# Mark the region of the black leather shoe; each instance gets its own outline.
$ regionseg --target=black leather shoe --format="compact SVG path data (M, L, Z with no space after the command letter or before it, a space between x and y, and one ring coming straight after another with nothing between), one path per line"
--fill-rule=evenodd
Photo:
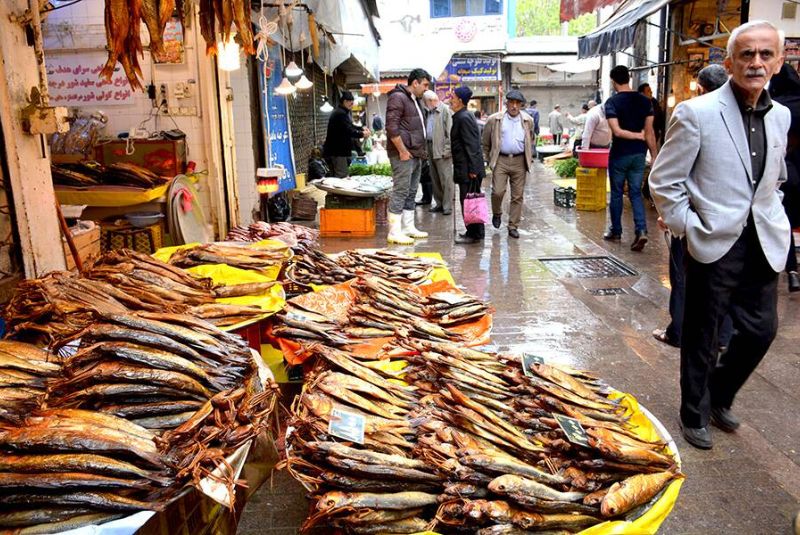
M452 211L448 210L444 210L446 211L442 211L442 214L446 216L447 216L452 214Z
M422 200L415 202L416 206L420 206L429 205L431 204L431 200L430 199L426 200L427 199L420 199Z
M492 224L494 228L499 229L501 225L501 215L493 215L492 220Z
M609 231L603 234L603 239L607 241L620 241L621 239L621 234L616 234L609 230Z
M437 205L430 208L429 211L430 212L432 213L443 212L443 208L441 205Z
M460 233L454 240L456 244L472 244L476 243L480 240L466 234Z
M711 423L723 431L730 433L735 432L740 426L740 422L732 413L731 409L720 407L711 407Z
M508 231L509 237L516 239L517 239L520 237L519 233L517 229L509 229Z
M789 292L795 292L800 291L800 275L796 272L788 272L788 288Z
M713 445L710 432L708 427L696 428L686 427L681 421L680 426L684 439L691 445L697 448L706 450L711 449Z
M642 251L644 248L648 240L646 232L636 232L635 239L629 248L633 251Z

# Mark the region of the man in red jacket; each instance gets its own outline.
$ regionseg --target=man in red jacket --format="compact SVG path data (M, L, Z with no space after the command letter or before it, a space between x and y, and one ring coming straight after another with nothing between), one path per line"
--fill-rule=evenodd
M389 92L386 111L386 133L389 140L387 151L392 169L393 188L388 207L389 233L387 238L388 242L406 245L412 244L415 238L426 238L428 234L417 229L414 224L415 212L415 197L420 178L422 162L427 157L425 127L423 115L422 95L431 85L431 76L423 69L413 69L409 75L406 84L399 84Z

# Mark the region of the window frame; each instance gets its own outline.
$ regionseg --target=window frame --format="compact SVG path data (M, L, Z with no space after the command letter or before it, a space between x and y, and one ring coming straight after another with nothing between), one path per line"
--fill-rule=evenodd
M430 0L429 4L430 18L432 19L449 18L459 18L463 16L475 17L480 16L502 16L504 11L503 0L499 0L499 11L495 13L487 12L487 3L494 0L482 0L483 8L481 13L475 14L469 13L470 3L469 1L465 2L467 13L464 15L452 16L452 0L438 0L440 2L446 2L447 8L447 15L435 15L434 10L434 4L437 0Z

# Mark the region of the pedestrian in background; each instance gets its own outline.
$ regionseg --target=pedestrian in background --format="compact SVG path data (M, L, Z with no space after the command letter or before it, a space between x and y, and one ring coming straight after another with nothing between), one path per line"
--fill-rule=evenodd
M655 339L670 346L679 347L681 343L685 301L686 241L684 237L672 235L660 216L658 222L660 229L669 232L670 240L670 256L669 271L670 287L669 310L671 321L665 329L657 329L652 332ZM699 95L715 91L724 85L728 80L728 74L724 67L718 64L712 64L699 71L697 76L698 90ZM732 319L726 314L720 326L719 342L720 352L726 351L732 334Z
M451 158L451 146L450 139L452 124L452 113L449 107L440 101L438 96L433 90L429 90L424 93L423 97L427 112L426 129L427 147L435 206L431 207L429 212L440 212L446 215L452 214L453 187L453 166Z
M792 229L800 226L800 171L800 78L795 69L788 64L784 64L778 74L771 79L769 88L770 94L773 99L787 107L791 113L791 124L788 138L787 153L785 158L787 167L787 179L780 187L784 194L783 205ZM800 283L794 237L792 232L785 271L787 275L789 292L795 292L800 291Z
M511 238L519 239L518 228L522 213L526 176L532 165L533 158L534 128L533 118L521 111L526 99L519 90L510 90L506 97L506 110L491 115L488 119L482 135L482 144L483 156L492 171L492 223L495 228L500 229L502 218L502 205L508 184L510 184L510 193L508 233Z
M581 149L598 148L608 148L612 140L612 133L605 117L605 109L603 104L591 108L587 114L586 122L582 136L581 145Z
M590 108L589 104L587 103L582 105L580 114L576 118L567 112L567 120L576 127L576 131L573 146L573 152L575 152L581 145L584 130L587 119L588 112Z
M525 112L533 118L534 124L534 133L537 138L540 132L539 123L540 114L537 108L537 100L530 100L529 107L525 109Z
M650 84L645 82L638 86L637 91L649 99L653 108L654 119L653 122L653 128L657 143L661 141L665 132L666 122L666 115L659 102L654 96Z
M620 241L622 234L623 193L626 181L635 225L635 237L629 248L633 251L642 251L647 241L647 230L642 191L647 150L654 161L657 155L656 143L653 128L653 112L651 100L631 88L628 68L619 64L611 70L612 85L617 93L605 102L605 115L613 135L613 139L609 156L609 175L611 186L609 209L611 224L609 230L602 236L605 240Z
M383 121L381 117L378 113L373 112L372 117L372 128L373 132L379 132L383 130L384 126Z
M326 138L323 147L323 154L328 161L335 177L345 177L349 176L350 159L355 146L356 141L370 135L369 129L357 126L353 124L351 113L354 103L354 97L351 92L347 91L342 93L339 105L332 111L328 122Z
M451 135L451 146L453 165L453 177L459 188L459 195L463 214L464 202L468 193L480 193L482 180L485 176L485 170L481 147L481 140L478 126L475 116L467 110L467 105L472 95L471 89L466 86L460 86L454 91L454 95L450 102L450 107L453 113ZM485 238L485 224L468 224L466 228L466 232L458 236L455 241L464 244L476 243Z
M650 184L653 196L664 222L674 235L685 235L687 243L686 301L681 344L681 400L680 421L683 437L693 446L704 449L712 448L709 421L725 432L734 432L741 424L731 410L736 395L767 352L777 332L777 274L785 268L791 229L777 188L786 177L784 157L791 117L789 109L772 100L764 88L783 63L783 37L774 25L766 21L751 21L731 31L725 64L732 77L721 89L679 104L673 112L664 147L653 167ZM719 323L725 314L731 314L735 330L727 351L718 358Z
M388 208L389 233L387 239L388 243L411 244L415 238L426 238L428 234L415 228L415 198L420 179L422 160L427 159L425 127L421 99L424 92L431 85L431 76L423 69L418 68L411 71L407 79L407 84L398 84L388 94L386 117L387 151L392 170L393 186Z
M553 137L553 143L559 146L562 142L562 137L564 129L563 121L563 117L560 111L560 105L556 104L548 116L548 123L550 131Z

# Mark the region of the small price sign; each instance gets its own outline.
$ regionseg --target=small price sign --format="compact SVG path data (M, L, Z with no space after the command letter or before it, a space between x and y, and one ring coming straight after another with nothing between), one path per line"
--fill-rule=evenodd
M570 442L589 448L588 435L578 420L559 414L553 413L553 416L556 420Z
M530 367L534 364L544 364L545 362L544 358L540 356L524 353L521 356L521 362L525 376L532 376L534 375Z
M340 408L333 408L331 414L328 431L330 435L335 436L342 439L360 444L364 444L365 426L365 416L344 410Z

